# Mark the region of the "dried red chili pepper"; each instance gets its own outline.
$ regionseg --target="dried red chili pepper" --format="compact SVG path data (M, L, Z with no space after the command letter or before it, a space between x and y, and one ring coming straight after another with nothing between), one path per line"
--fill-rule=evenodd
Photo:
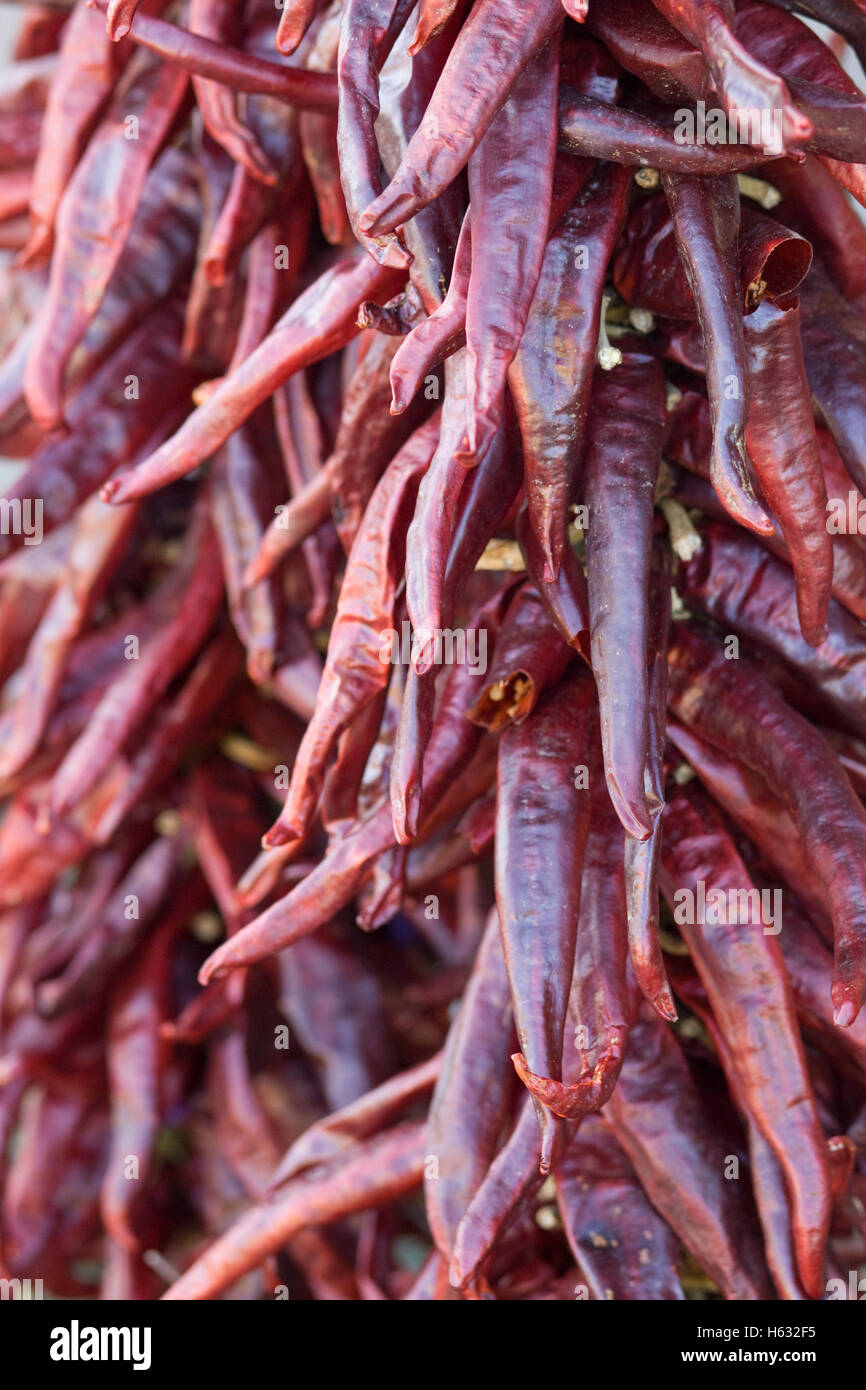
M407 1122L370 1141L356 1154L335 1162L319 1175L292 1180L246 1214L204 1253L177 1281L164 1297L174 1300L212 1299L267 1255L279 1249L297 1230L309 1225L325 1224L371 1206L395 1200L419 1185L424 1168L423 1125Z
M789 569L757 545L731 529L713 522L702 531L702 549L682 570L679 582L684 598L702 609L726 630L734 629L756 649L765 648L789 663L840 724L855 733L866 734L866 696L859 663L866 654L858 622L833 602L829 610L824 640L810 651L800 633L794 592Z
M606 267L625 214L628 181L623 172L602 167L589 173L549 241L522 341L508 374L509 387L514 397L523 445L530 524L545 554L545 580L556 579L566 543L566 516L583 447L598 336L598 324Z
M25 380L25 392L31 414L44 429L60 424L63 369L73 348L80 339L116 265L131 224L148 169L177 116L186 86L186 76L152 59L142 64L137 59L126 73L124 83L90 141L61 202L56 220L57 238L48 293L38 317ZM127 138L131 128L136 139Z
M707 897L706 921L691 923L688 912L673 912L707 991L719 1028L731 1048L738 1089L748 1110L782 1167L791 1200L794 1245L802 1284L811 1297L820 1297L824 1287L823 1263L830 1218L830 1196L825 1145L809 1080L779 943L767 930L762 911L754 912L754 898L762 901L718 816L713 813L707 799L686 788L669 800L664 813L663 886L670 905L702 883Z
M588 430L584 492L589 512L586 540L592 663L598 689L607 786L625 830L636 839L647 839L653 827L643 785L648 749L648 685L647 644L649 615L646 601L652 540L652 508L665 424L663 374L656 359L630 351L612 373L597 369ZM629 546L621 545L623 523L629 534Z
M425 1176L427 1209L434 1241L444 1258L451 1261L458 1227L484 1178L495 1152L511 1099L508 1062L512 1041L510 985L503 958L498 915L492 912L457 1017L449 1035L428 1116L426 1144L428 1153L435 1161Z
M866 830L866 821L848 782L820 735L785 703L757 671L728 663L721 648L690 624L679 623L672 649L670 704L675 713L724 750L742 760L766 777L772 790L786 804L802 836L814 871L823 883L834 922L837 967L832 991L838 1025L844 1027L854 1022L862 1002L863 982L861 848ZM801 779L793 782L786 770L793 753L801 767Z
M496 1242L538 1190L544 1178L541 1162L542 1143L532 1097L526 1097L519 1108L511 1133L494 1159L458 1227L449 1274L451 1285L464 1290L477 1280ZM553 1157L557 1157L561 1147L561 1130L557 1130Z
M814 522L826 512L826 494L802 358L797 308L782 309L764 302L746 321L750 403L746 443L758 483L778 521L789 549L797 581L798 611L805 640L817 647L824 638L833 564L831 540L825 525ZM766 409L768 374L781 375L790 391L790 404L784 411Z
M511 982L519 1050L514 1059L520 1076L533 1094L545 1098L546 1080L560 1081L568 986L573 971L580 902L579 874L589 822L589 797L579 789L574 767L587 757L596 710L591 684L585 676L577 676L565 681L541 701L532 719L522 726L512 724L502 735L499 754L496 839L496 892L506 961ZM543 1137L542 1170L550 1170L556 1131L547 1111L538 1108ZM554 825L561 848L552 866L545 848ZM559 876L555 893L544 892L553 871Z
M192 80L204 124L215 140L239 163L249 170L252 175L267 183L275 182L276 175L266 155L252 133L238 118L232 93L225 86L194 75ZM189 12L190 32L221 43L231 39L235 19L231 6L220 0L191 0Z
M677 1273L679 1247L675 1236L648 1201L631 1164L611 1131L600 1117L586 1117L556 1167L557 1200L569 1244L591 1296L596 1299L681 1300L685 1297Z
M661 814L664 804L664 747L667 722L667 654L670 613L670 589L671 563L668 548L656 539L651 560L649 607L648 680L648 734L647 757L644 770L644 785L652 826L651 836L643 842L627 835L624 846L629 956L639 989L664 1019L675 1021L676 1011L665 971L659 939L659 905L658 876L662 831Z
M133 1250L138 1244L135 1226L135 1199L139 1189L133 1180L146 1180L152 1157L161 1111L161 1085L165 1048L159 1034L159 1022L166 1012L171 945L181 923L171 917L149 940L133 970L117 988L110 1005L107 1057L112 1114L112 1141L101 1191L101 1209L106 1226L120 1246Z
M522 70L560 27L563 14L558 0L539 0L528 13L510 0L483 0L472 9L453 46L423 120L389 185L360 218L359 227L367 236L380 237L419 212L447 187L465 166ZM448 131L448 141L439 138Z
M697 307L707 358L707 385L713 423L711 478L722 503L737 521L760 534L771 530L771 523L756 498L748 475L745 442L747 399L746 363L741 321L733 309L735 297L730 259L739 221L737 190L732 176L712 182L673 175L662 175L672 214L677 241ZM715 200L708 198L712 187Z
M438 440L438 420L434 420L417 432L392 463L377 488L353 548L343 586L314 718L306 733L294 767L289 795L279 819L265 839L270 848L304 836L323 782L326 760L336 739L350 721L386 682L389 667L382 654L394 620L394 593L404 561L405 530L421 477L429 464Z
M189 472L221 445L230 433L290 375L347 343L357 330L353 319L359 303L383 287L397 288L394 271L381 269L366 259L341 261L299 297L262 343L186 422L173 438L134 474L125 479L116 479L103 490L104 499L117 502L132 500Z
M552 193L560 39L556 33L522 71L468 163L474 251L466 299L466 351L467 397L466 435L460 446L460 456L469 463L481 460L494 439L501 411L507 370L516 353L532 301L545 252L547 215Z
M337 84L332 75L268 61L190 33L186 30L139 11L130 24L128 37L135 43L190 72L227 85L236 91L274 96L293 106L320 111L333 111L337 104ZM102 10L102 0L95 0L95 9Z
M728 1298L751 1301L768 1297L768 1283L747 1202L738 1185L723 1178L725 1137L708 1122L686 1060L671 1030L648 1010L632 1029L625 1065L604 1113L616 1137L632 1163L654 1208L662 1214Z

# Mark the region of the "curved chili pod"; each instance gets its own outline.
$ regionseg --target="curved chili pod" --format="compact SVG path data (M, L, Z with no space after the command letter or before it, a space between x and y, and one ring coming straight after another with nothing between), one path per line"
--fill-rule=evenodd
M328 1224L365 1209L397 1200L420 1185L424 1162L424 1125L409 1121L373 1139L356 1152L307 1178L301 1176L290 1181L245 1213L192 1264L163 1297L172 1301L212 1299L269 1255L280 1249L292 1235L305 1227Z
M833 569L832 541L826 525L826 492L801 346L798 307L785 309L765 302L744 321L749 375L749 411L745 439L756 477L768 505L777 518L789 550L797 582L797 605L803 637L813 647L824 641ZM781 407L775 387L780 380L785 384L786 404Z
M276 174L255 136L240 120L236 111L234 94L228 87L193 74L192 81L205 127L213 137L235 161L247 168L252 175L266 183L275 183ZM235 24L234 7L225 0L191 0L188 18L190 32L220 43L230 40Z
M744 662L728 662L721 647L690 623L680 622L672 644L669 703L674 713L717 745L765 776L772 791L785 803L802 836L814 871L823 882L833 918L836 947L836 971L832 988L837 1023L843 1027L852 1024L860 1009L866 985L866 818L848 780L821 735L789 707L768 682ZM791 760L795 758L801 772L797 779L790 776Z
M754 1228L754 1212L749 1210L741 1185L724 1179L725 1137L708 1121L686 1060L671 1029L646 1007L631 1032L628 1051L619 1080L605 1108L605 1116L637 1172L646 1195L728 1299L749 1301L767 1298L771 1290Z
M716 146L678 143L673 132L644 114L597 100L588 95L564 91L560 97L559 145L579 155L614 161L620 165L684 174L719 174L755 167L765 157L746 146Z
M664 812L663 887L708 994L714 1015L729 1046L744 1102L781 1165L791 1200L794 1242L802 1285L813 1298L824 1292L823 1266L830 1219L830 1194L826 1152L781 951L776 937L767 933L762 910L754 911L755 900L762 901L720 820L705 798L683 788L668 803ZM691 922L689 911L677 911L677 902L696 892L701 882L708 899L704 922Z
M206 402L190 415L179 431L133 473L113 480L103 490L104 501L123 502L142 496L187 473L212 454L273 390L297 371L345 345L358 332L355 322L358 305L365 299L399 289L399 273L380 267L366 257L345 259L327 271L296 300L255 351L229 377L224 379Z
M514 400L523 444L525 481L530 524L545 555L544 581L555 582L567 543L567 513L584 444L598 339L598 323L608 261L624 222L629 183L628 175L621 169L602 166L579 174L584 180L549 240L521 343L508 371L509 388Z
M592 663L599 696L606 779L612 801L627 833L643 841L653 832L644 786L644 770L647 761L649 704L647 650L649 619L647 597L652 541L652 513L665 424L663 374L657 359L630 351L611 373L597 368L588 429L584 493L589 512L586 540Z
M474 248L466 302L466 354L467 388L466 435L458 451L463 462L472 463L481 459L494 438L501 413L507 371L520 342L544 258L553 181L560 46L558 33L526 64L469 161L468 174Z
M669 547L657 538L653 547L650 575L648 663L648 750L644 773L645 794L653 831L645 842L627 835L624 845L629 956L638 986L662 1018L675 1022L677 1015L666 974L659 938L659 904L658 873L662 833L661 813L664 805L664 773L663 760L667 721L667 654L670 613L671 560Z
M608 1125L599 1116L587 1116L555 1167L557 1201L567 1238L582 1278L586 1279L590 1295L599 1300L617 1299L678 1301L686 1298L678 1277L679 1240L649 1202L633 1168Z
M90 141L62 198L57 219L57 245L53 255L48 293L39 314L25 377L25 393L32 416L46 430L56 426L62 421L62 384L65 365L99 304L130 231L149 167L169 132L182 103L186 85L186 76L150 57L142 63L135 61L125 73L125 80ZM129 140L130 119L135 121L136 140Z
M465 1289L475 1281L498 1239L538 1190L544 1180L541 1139L533 1098L527 1095L519 1109L512 1131L492 1162L458 1227L449 1273L450 1282L455 1288ZM561 1122L557 1122L552 1159L557 1157L562 1145Z
M333 74L315 72L299 67L275 63L193 34L173 24L138 11L131 23L128 36L135 43L190 72L225 84L235 91L275 96L290 105L317 111L335 111L338 99L337 83ZM98 10L103 8L103 0L90 0Z
M302 838L313 815L324 780L327 759L339 734L366 703L387 683L389 668L387 652L383 655L394 620L394 594L404 566L406 530L419 483L435 451L439 435L438 420L434 419L417 432L389 467L370 502L351 553L334 622L316 708L297 755L287 798L279 819L264 839L267 848Z
M546 1081L561 1081L564 1028L577 939L580 898L580 872L589 824L590 798L578 786L574 768L586 760L597 715L593 687L584 674L574 674L544 698L524 725L511 725L502 735L499 751L495 860L496 894L520 1051L513 1058L524 1084L543 1101ZM548 1110L538 1106L543 1140L542 1171L550 1171L556 1132ZM548 848L553 827L561 848L552 863Z
M745 1121L748 1133L750 1176L763 1235L766 1261L779 1297L787 1301L804 1301L807 1297L798 1272L790 1207L783 1170L775 1153L743 1101L737 1072L727 1040L715 1020L704 985L695 972L681 960L676 960L674 978L678 994L704 1025L722 1062L726 1080L732 1096Z
M325 6L327 0L286 0L282 8L276 38L276 46L279 52L287 56L292 54L298 47L317 15Z
M596 734L595 745L587 757L590 799L590 822L583 859L577 939L563 1052L563 1083L546 1081L532 1089L555 1114L573 1120L604 1106L619 1075L634 1010L634 991L627 987L626 968L628 958L623 844L625 836L609 797L602 774L600 742Z
M348 0L343 12L337 66L340 97L337 134L342 181L350 223L357 238L376 260L393 267L406 267L408 256L398 237L392 234L378 242L366 235L362 214L364 209L382 191L379 174L380 158L374 128L379 109L378 72L414 7L413 0Z
M376 136L383 167L388 177L393 175L405 154L410 140L419 128L449 52L462 14L458 11L440 33L428 43L420 55L411 48L411 25L405 24L381 71L379 86L380 112L376 124ZM428 314L440 304L447 284L464 210L464 190L458 180L403 227L402 234L410 257L409 280Z
M466 307L471 267L471 209L466 209L456 246L449 284L443 300L397 345L390 371L392 393L391 412L397 414L405 411L425 380L429 378L436 366L465 345Z
M701 530L702 550L682 567L677 581L684 598L709 615L725 630L735 630L757 649L764 648L788 663L800 681L820 698L843 728L866 737L866 641L859 622L834 602L830 604L824 639L818 646L808 647L798 628L798 608L789 569L749 538L718 523L711 523Z
M433 201L461 172L523 69L564 22L559 0L536 0L529 11L516 0L483 0L474 4L450 52L422 122L390 183L360 218L359 229L368 236L381 238Z
M77 0L61 37L58 69L48 94L30 201L31 230L28 242L21 254L22 264L35 264L46 259L52 248L55 218L66 185L75 167L83 143L95 118L106 101L129 54L114 48L107 38L101 16L83 0Z
M763 535L771 531L772 523L755 497L748 471L745 437L747 417L747 376L742 323L735 307L737 300L732 263L739 224L739 199L734 176L710 180L666 174L662 176L674 223L676 238L696 304L707 358L707 385L713 424L711 480L725 507L740 524Z
M510 987L502 951L498 914L492 911L458 1014L451 1026L427 1120L427 1151L437 1162L429 1167L425 1186L426 1208L433 1237L442 1256L451 1261L459 1224L485 1178L495 1154L511 1097L509 1058L513 1034Z

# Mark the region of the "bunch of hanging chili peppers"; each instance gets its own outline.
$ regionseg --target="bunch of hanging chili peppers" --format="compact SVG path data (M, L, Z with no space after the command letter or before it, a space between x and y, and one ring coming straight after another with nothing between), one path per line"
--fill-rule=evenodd
M273 0L28 0L0 90L0 453L21 466L0 513L0 1270L64 1294L129 1299L823 1299L866 1260L866 301L866 95L866 4L851 0ZM682 123L700 113L726 128L725 139ZM682 913L685 900L739 905Z

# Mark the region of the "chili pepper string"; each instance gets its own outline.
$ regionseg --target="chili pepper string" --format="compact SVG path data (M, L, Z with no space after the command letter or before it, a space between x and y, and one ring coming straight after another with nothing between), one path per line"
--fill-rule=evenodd
M78 0L59 10L28 3L0 91L0 451L12 475L0 512L0 1273L41 1279L53 1296L115 1299L499 1300L824 1299L866 1255L866 318L866 144L865 17L842 0L598 0L249 0L193 0L188 8ZM837 31L831 47L803 21L806 14Z

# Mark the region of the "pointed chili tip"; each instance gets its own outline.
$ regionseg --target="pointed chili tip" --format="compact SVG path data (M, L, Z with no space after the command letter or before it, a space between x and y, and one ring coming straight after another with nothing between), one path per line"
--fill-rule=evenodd
M102 501L108 503L122 500L119 495L122 487L122 478L113 478L104 483L100 490L100 497Z
M246 591L255 587L266 576L265 560L260 552L249 561L242 575L241 582L242 589Z
M733 502L720 496L725 508L737 523L761 536L768 536L774 534L776 528L774 523L766 511L755 498L737 497Z
M672 996L669 990L667 990L658 995L653 1001L654 1006L663 1019L672 1023L677 1022L678 1018L678 1012Z
M403 413L411 402L412 395L405 392L405 383L400 373L394 372L391 377L390 382L392 390L392 398L390 408L390 414L395 415Z
M811 647L816 648L822 645L828 636L828 627L825 621L819 626L813 626L808 623L804 624L800 623L801 634L805 642Z
M852 999L845 999L834 1008L834 1021L835 1025L841 1028L851 1027L858 1015L859 1009Z
M399 270L407 270L413 258L402 245L395 232L390 232L387 237L380 242L380 254L378 258L381 264L389 268Z
M516 1052L511 1055L511 1060L517 1074L521 1081L525 1083L533 1078L533 1074L530 1070L526 1062L525 1058L521 1052Z
M672 1023L678 1021L678 1013L669 983L665 982L656 990L649 992L642 990L649 1003L665 1021ZM657 970L650 966L656 974L664 974L663 966L659 965Z
M295 832L293 827L288 826L279 820L263 835L261 843L263 849L268 850L283 847L299 837Z
M114 42L118 42L124 38L130 33L131 25L127 23L121 22L113 26L109 31L109 36Z
M211 964L213 957L209 957L200 968L197 978L199 984L203 987L207 986L213 977L214 979L217 974L217 967Z
M221 978L229 973L233 967L231 963L225 960L225 946L230 943L225 943L213 952L203 963L198 973L198 981L203 987L208 985L213 980Z
M410 845L417 839L420 807L420 789L417 784L412 784L406 788L402 797L395 800L393 804L393 822L395 835L400 845Z
M429 672L433 664L433 654L434 644L433 637L429 635L419 636L416 629L416 643L412 658L412 665L416 675L422 676Z

